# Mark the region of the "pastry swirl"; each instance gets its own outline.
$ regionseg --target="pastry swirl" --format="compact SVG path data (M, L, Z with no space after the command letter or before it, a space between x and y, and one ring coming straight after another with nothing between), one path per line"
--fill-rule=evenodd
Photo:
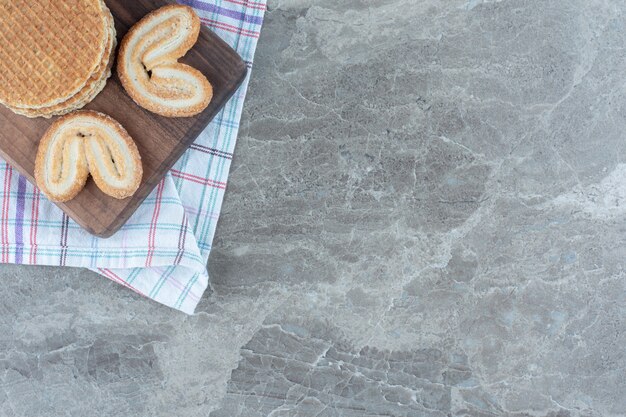
M38 187L51 201L62 202L71 200L83 189L90 174L99 188L106 194L118 199L127 198L134 194L140 185L143 173L140 155L133 140L119 123L107 115L91 111L79 111L58 119L48 130L39 144L35 167L35 177Z
M178 62L179 58L183 57L197 41L201 25L200 20L191 7L179 5L167 5L149 14L132 27L122 41L119 53L117 69L120 80L126 91L138 105L150 111L166 117L189 117L202 112L208 105L213 96L212 86L204 75L193 67Z

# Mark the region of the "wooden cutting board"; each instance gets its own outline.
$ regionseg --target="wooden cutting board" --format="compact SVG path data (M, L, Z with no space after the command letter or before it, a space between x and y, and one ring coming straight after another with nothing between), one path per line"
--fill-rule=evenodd
M102 193L90 178L83 192L69 202L57 205L79 224L91 233L101 237L110 237L124 224L234 93L245 78L246 66L238 54L209 29L203 27L198 42L181 61L196 68L206 75L213 87L214 95L209 107L200 115L190 118L165 118L151 113L137 106L125 92L114 73L103 92L85 108L102 112L111 116L120 122L135 140L142 157L144 172L143 182L134 197L123 200L117 200ZM39 141L54 119L30 119L17 115L0 105L0 155L34 184L34 164ZM151 11L166 4L164 0L105 0L115 18L118 37L120 41L131 26Z

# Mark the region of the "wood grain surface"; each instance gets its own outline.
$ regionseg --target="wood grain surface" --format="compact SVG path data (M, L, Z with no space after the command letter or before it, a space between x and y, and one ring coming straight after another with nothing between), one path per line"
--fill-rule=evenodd
M133 197L123 200L117 200L102 193L91 179L83 191L72 201L57 205L79 224L91 233L101 237L110 237L125 223L228 100L240 85L246 74L246 65L237 53L209 29L203 26L198 42L181 61L198 69L208 78L214 88L214 97L208 108L198 116L187 118L165 118L149 112L137 106L125 92L114 73L103 92L85 108L102 112L111 116L120 122L135 140L142 157L144 176L141 186ZM30 181L34 183L33 173L37 148L40 138L55 119L30 119L17 115L0 105L0 155ZM123 37L129 28L149 12L169 2L156 0L105 0L114 16L119 40Z

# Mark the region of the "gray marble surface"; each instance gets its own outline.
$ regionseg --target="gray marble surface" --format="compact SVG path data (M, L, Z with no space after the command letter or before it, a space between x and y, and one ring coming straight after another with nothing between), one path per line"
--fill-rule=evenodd
M273 0L267 14L224 209L210 262L213 292L205 296L195 316L189 317L141 298L107 280L81 269L0 267L0 416L211 416L215 417L300 416L626 416L626 4L609 0Z

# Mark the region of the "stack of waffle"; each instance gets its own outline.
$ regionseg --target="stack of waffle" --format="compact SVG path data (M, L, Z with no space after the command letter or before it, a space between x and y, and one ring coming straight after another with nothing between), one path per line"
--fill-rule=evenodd
M29 117L50 117L69 113L85 106L102 91L111 75L112 59L116 45L116 35L113 18L103 0L37 0L0 0L0 102L16 113Z

